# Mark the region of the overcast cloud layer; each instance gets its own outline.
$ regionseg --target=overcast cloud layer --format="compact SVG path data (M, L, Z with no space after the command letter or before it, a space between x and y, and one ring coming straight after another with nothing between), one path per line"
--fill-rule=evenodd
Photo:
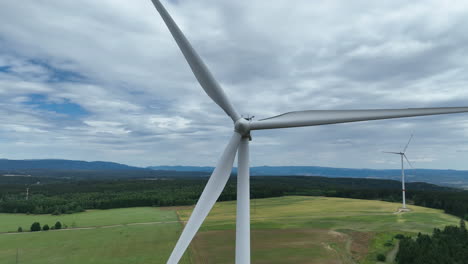
M13 159L56 158L115 161L133 165L214 165L230 136L232 129L231 120L209 98L199 86L165 26L149 0L90 0L74 1L52 0L30 0L26 1L1 1L0 10L0 157ZM185 0L171 1L164 4L198 51L232 100L239 113L259 119L294 110L430 107L468 105L468 35L465 28L468 23L468 1L447 4L443 1L309 1ZM253 132L251 165L307 165L343 167L394 168L399 166L399 156L386 156L382 151L399 151L413 132L416 138L408 151L409 157L418 168L439 168L468 169L468 115L459 114L447 116L429 117Z

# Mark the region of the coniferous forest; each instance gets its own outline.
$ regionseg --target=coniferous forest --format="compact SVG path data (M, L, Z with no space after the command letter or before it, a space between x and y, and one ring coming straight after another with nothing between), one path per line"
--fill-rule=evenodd
M468 263L468 234L465 223L462 219L459 227L455 226L448 226L441 230L435 228L432 235L420 234L415 238L405 237L400 240L400 246L396 259L399 264L464 264Z
M58 178L36 177L0 177L0 212L12 213L57 214L78 212L87 209L103 209L144 206L164 206L191 205L195 204L207 181L207 177L173 178L132 179L104 180L77 180ZM251 178L251 198L263 198L290 195L322 196L379 200L401 202L401 182L390 180L347 178L337 178L294 176L279 177L257 176ZM410 203L427 207L442 209L447 213L468 219L468 192L450 188L424 183L407 183L407 198ZM219 200L224 201L236 199L236 177L233 176L229 181ZM30 189L26 195L26 188Z

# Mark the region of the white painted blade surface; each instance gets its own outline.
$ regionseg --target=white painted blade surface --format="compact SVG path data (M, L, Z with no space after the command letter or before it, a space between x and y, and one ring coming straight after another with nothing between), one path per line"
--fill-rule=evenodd
M405 154L403 154L404 157L412 169L413 168L414 168L412 164L409 160Z
M230 140L209 180L196 205L168 261L166 262L169 264L177 264L180 260L199 228L219 197L227 182L231 173L236 153L242 136L239 133L235 132Z
M398 118L420 116L446 114L468 112L468 107L448 107L444 108L427 108L393 109L352 110L320 110L300 111L287 113L277 116L257 121L251 122L250 127L251 130L282 128L307 126L311 126L342 123L374 120Z
M406 151L413 137L413 133L410 138L403 151L403 153L406 153Z
M396 154L401 155L401 153L397 152L391 152L383 151L383 153L392 154Z
M191 45L182 32L169 14L159 0L152 0L153 3L157 10L160 14L183 54L191 69L201 86L212 100L217 104L231 117L234 122L240 118L239 114L235 110L222 89L214 78L211 73Z

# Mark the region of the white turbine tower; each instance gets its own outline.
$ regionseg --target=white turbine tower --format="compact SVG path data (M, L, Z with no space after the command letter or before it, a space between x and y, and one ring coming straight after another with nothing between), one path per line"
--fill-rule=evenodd
M412 134L408 142L404 148L402 152L385 152L383 153L394 154L400 155L401 159L401 170L402 176L401 174L402 190L402 209L403 211L407 210L406 205L406 197L405 192L406 194L405 181L405 177L404 160L404 158L413 169L413 167L411 163L408 159L405 153L413 137L413 135Z
M236 228L236 244L235 263L240 264L250 264L250 232L249 161L249 145L250 131L255 130L311 126L373 120L419 116L455 113L468 112L468 107L423 108L403 109L357 110L312 110L291 112L257 121L252 121L241 117L230 102L227 96L171 17L159 0L151 0L164 21L188 63L193 73L201 86L211 99L223 109L233 122L233 134L208 181L167 263L172 264L178 263L203 222L223 190L229 178L237 151L238 153L237 209Z

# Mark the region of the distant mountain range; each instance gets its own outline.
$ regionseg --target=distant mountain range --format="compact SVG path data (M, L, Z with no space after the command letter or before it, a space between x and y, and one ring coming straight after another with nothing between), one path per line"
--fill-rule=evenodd
M159 178L190 177L197 177L208 176L209 174L205 172L193 171L189 172L161 170L161 171L138 167L130 166L118 163L111 162L95 161L90 162L74 160L52 159L16 160L0 159L0 176L5 176L10 179L2 179L2 182L16 182L21 178L31 178L24 181L30 181L34 178L55 178L78 179L126 179Z
M111 162L95 161L90 162L84 161L74 160L52 159L46 159L18 160L0 159L0 170L5 171L15 171L37 169L60 170L91 170L95 171L116 170L144 170L144 168L134 167L118 163Z
M204 166L149 166L148 169L156 170L171 171L187 171L185 172L192 171L205 172L209 172L211 173L214 169L214 167ZM234 171L236 171L236 168L234 168Z
M0 159L0 175L21 174L23 175L60 177L113 178L111 177L124 178L167 177L199 177L206 176L213 171L214 167L182 166L153 166L145 168L125 165L120 163L96 161L91 162L74 160L52 159L22 160L16 160ZM353 169L310 166L261 166L251 168L251 175L256 176L284 176L295 175L314 176L356 178L368 178L400 180L401 170ZM408 182L426 182L434 184L463 188L468 189L468 171L450 170L414 169L410 169L406 171ZM233 172L236 173L236 167Z
M251 175L256 176L275 176L298 175L313 176L336 177L361 178L389 179L400 180L401 176L401 170L354 169L325 167L309 166L261 166L257 167L251 167ZM460 187L468 189L468 171L448 170L420 169L408 169L406 172L406 178L408 182L427 182L440 185ZM156 170L178 171L185 172L190 171L205 172L209 173L215 169L211 167L182 166L153 166L148 168ZM234 167L234 172L237 170Z

